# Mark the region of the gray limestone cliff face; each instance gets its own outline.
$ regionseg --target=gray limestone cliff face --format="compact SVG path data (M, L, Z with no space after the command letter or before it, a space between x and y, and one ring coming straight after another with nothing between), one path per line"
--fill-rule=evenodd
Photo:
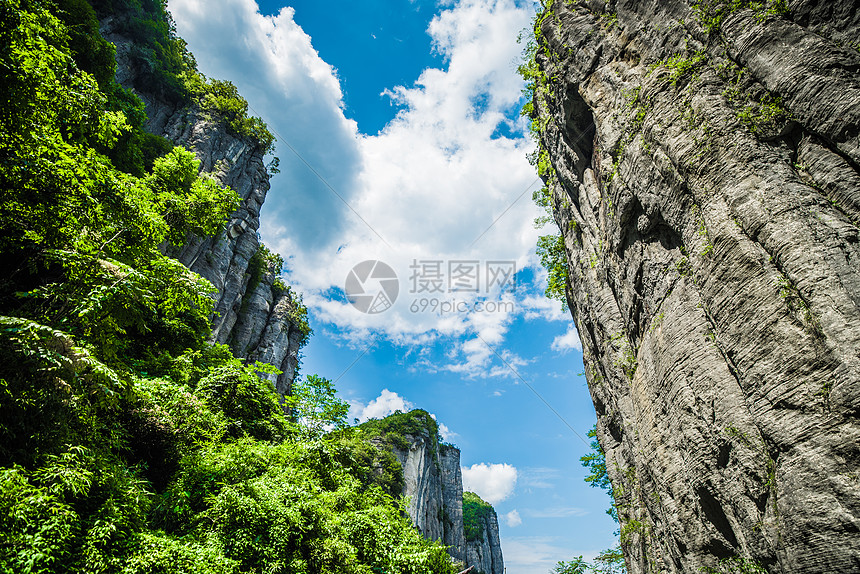
M860 148L860 14L854 1L766 3L768 8L709 11L717 2L621 1L552 2L537 28L539 67L545 75L535 97L535 115L551 167L543 173L563 239L568 273L567 298L582 341L588 382L598 417L598 435L615 492L623 547L630 572L697 572L731 556L759 564L769 572L860 572Z
M504 566L499 534L498 520L495 510L490 510L489 514L482 519L482 532L478 540L470 540L466 542L466 564L474 566L476 570L484 574L504 574Z
M408 500L407 511L413 523L422 535L432 540L437 540L449 547L448 552L454 559L466 561L466 548L463 524L462 495L462 478L460 466L460 451L454 447L443 445L433 445L427 436L406 435L409 446L408 450L394 447L392 451L400 463L403 470L403 494Z
M290 289L282 292L273 287L278 269L263 269L255 286L250 284L249 262L260 247L258 232L260 211L270 186L262 150L254 140L235 136L227 131L224 121L192 105L175 106L166 103L156 95L134 90L145 104L148 130L194 152L201 163L200 169L236 191L241 201L239 208L232 214L224 230L214 237L189 237L186 243L171 254L188 267L211 282L218 290L212 324L212 337L215 342L228 344L237 355L251 362L257 360L273 365L283 372L280 376L265 375L272 379L281 394L288 394L299 360L299 350L306 336L291 318L297 307ZM133 87L135 71L130 64L129 52L134 44L114 30L115 16L102 21L102 35L116 46L117 80L126 87Z

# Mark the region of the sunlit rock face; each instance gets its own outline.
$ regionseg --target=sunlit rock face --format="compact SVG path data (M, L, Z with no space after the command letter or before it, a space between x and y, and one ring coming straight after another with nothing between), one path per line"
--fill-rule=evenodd
M221 232L213 237L202 238L191 235L185 244L170 253L185 265L211 282L217 288L215 312L212 318L212 332L214 342L228 344L238 357L271 364L283 372L279 375L263 375L272 379L281 395L289 393L305 335L290 318L296 307L290 290L281 292L273 286L278 270L264 267L256 272L248 266L260 245L258 234L260 211L269 189L269 174L264 163L264 153L253 139L238 137L228 132L225 121L209 110L205 113L192 103L170 104L155 94L141 90L129 53L134 47L132 42L114 31L119 14L102 21L102 34L117 47L117 80L133 90L145 103L149 131L193 151L201 163L201 169L238 193L242 202Z
M860 572L860 195L860 14L854 1L763 3L621 1L551 2L537 28L539 75L534 114L549 167L544 173L568 264L567 298L582 341L587 379L598 417L598 433L617 498L622 543L630 572L697 572L731 556L763 566L767 572Z
M466 540L466 563L474 566L477 571L486 574L504 574L504 566L499 534L499 528L497 515L494 509L490 509L487 516L482 517L481 533L476 540Z
M448 548L449 555L484 574L505 574L500 542L498 522L494 511L486 521L481 539L467 541L465 536L463 512L463 490L459 448L450 445L439 443L431 430L417 434L404 434L401 444L384 447L380 441L375 442L379 448L389 448L397 459L403 471L403 486L401 494L407 499L407 513L419 532L427 538L439 541Z

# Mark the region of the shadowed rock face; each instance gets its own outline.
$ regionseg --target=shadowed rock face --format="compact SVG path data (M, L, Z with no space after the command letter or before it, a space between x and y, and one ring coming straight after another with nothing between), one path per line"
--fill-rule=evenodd
M769 572L856 572L860 570L860 127L860 14L854 1L790 1L786 10L738 9L715 20L707 2L619 0L615 2L552 2L537 29L540 47L537 62L547 77L534 98L541 142L553 166L545 176L564 241L569 275L567 298L583 344L587 378L598 417L598 433L617 498L623 545L630 572L695 572L733 555L759 563Z
M170 254L188 267L211 282L218 290L212 325L213 342L228 344L236 355L251 362L259 361L273 365L282 371L281 375L260 375L271 378L280 394L289 394L299 359L299 351L306 337L290 318L296 308L290 290L280 293L272 288L279 269L265 269L258 283L249 287L249 262L260 246L258 235L260 210L270 186L262 151L254 140L229 134L224 122L210 112L205 113L193 104L177 106L166 103L156 95L135 90L146 106L148 130L194 152L201 163L201 171L212 174L221 184L229 186L238 193L241 203L222 232L213 237L202 238L190 235L185 245ZM135 71L130 64L129 53L133 46L131 41L113 31L114 16L102 21L102 35L117 46L117 80L126 87L134 86Z

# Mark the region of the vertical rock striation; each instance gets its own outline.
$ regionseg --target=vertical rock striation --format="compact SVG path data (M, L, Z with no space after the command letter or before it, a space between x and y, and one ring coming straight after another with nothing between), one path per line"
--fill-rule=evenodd
M505 570L501 548L497 515L492 506L482 500L473 493L466 493L463 502L465 519L466 541L466 563L474 567L478 574L504 574Z
M194 152L201 163L200 169L236 191L241 199L241 205L231 216L224 230L214 237L189 237L186 243L172 254L187 267L210 281L218 290L212 324L212 335L215 342L228 344L235 354L251 362L260 361L273 365L282 371L281 375L263 375L271 378L280 394L288 394L298 365L300 349L307 337L295 317L300 305L289 289L283 290L276 286L275 280L280 271L264 261L263 268L255 271L248 267L261 246L258 235L260 211L270 186L262 148L254 139L238 137L228 131L224 120L211 111L204 111L190 101L177 106L166 102L156 94L134 89L145 105L148 130ZM123 28L117 25L123 14L106 17L102 22L102 35L116 46L117 80L125 87L139 86L130 54L135 44L116 30Z
M463 490L460 460L460 451L455 447L447 445L439 445L439 462L441 474L442 518L444 535L441 542L449 548L449 553L456 559L467 561L466 550L466 544L463 527Z
M484 503L491 513L482 524L481 538L467 541L464 525L464 498L459 448L439 442L435 421L425 411L416 410L409 413L397 413L381 420L373 420L359 426L377 448L391 450L404 472L401 493L407 500L407 513L418 531L427 538L441 542L453 558L486 574L503 574L504 570L497 519L492 508Z
M550 1L537 22L534 111L542 149L539 165L563 240L569 304L583 343L587 379L598 417L598 435L616 495L623 547L630 572L697 572L729 557L759 564L769 572L860 572L860 229L860 17L853 1L734 2L629 0L576 2Z
M407 511L413 523L421 534L427 538L439 541L448 547L449 554L457 560L466 561L466 546L463 528L462 476L460 466L460 451L454 447L435 444L428 435L405 435L408 448L400 448L395 446L392 450L403 468L403 486L402 495L408 500Z

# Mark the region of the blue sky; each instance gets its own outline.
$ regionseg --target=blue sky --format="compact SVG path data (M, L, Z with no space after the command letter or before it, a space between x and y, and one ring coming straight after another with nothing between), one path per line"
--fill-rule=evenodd
M232 80L277 135L281 173L275 176L262 215L262 240L286 258L286 279L304 294L315 333L304 352L301 371L336 379L340 395L353 406L351 417L383 416L396 408L421 407L434 414L452 442L461 448L465 485L493 502L499 516L507 571L512 574L545 574L559 561L583 554L588 558L613 545L616 526L604 512L610 501L603 492L586 486L579 458L589 450L583 439L595 420L583 375L581 346L569 315L541 295L546 281L533 250L539 232L531 224L539 213L529 197L540 184L525 155L533 149L520 116L522 82L515 73L522 47L516 43L517 34L529 25L536 6L524 0L367 0L363 2L256 2L249 0L170 0L179 35L186 39L204 75ZM399 293L390 308L380 313L362 313L344 295L346 277L355 265L366 260L382 260L397 274ZM515 283L489 284L488 269L516 269ZM382 283L372 277L360 285L371 295L380 291Z

